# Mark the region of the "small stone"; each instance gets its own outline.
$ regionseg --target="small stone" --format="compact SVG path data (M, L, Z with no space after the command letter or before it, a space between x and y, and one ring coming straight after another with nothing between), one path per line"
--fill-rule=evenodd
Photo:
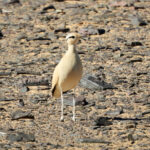
M49 97L49 95L39 94L32 94L34 95L30 95L29 100L31 102L34 104L36 104L40 102L41 101L42 102L47 101L47 100Z
M24 106L24 102L23 99L19 99L19 106L23 107Z
M107 126L112 125L112 120L111 122L110 118L106 117L99 117L95 120L94 125L95 126L99 127L102 126Z
M23 86L22 88L21 86L20 92L24 93L29 91L29 88L25 86Z
M30 113L32 112L26 111L27 112L20 110L16 110L18 111L13 112L11 116L12 118L12 120L23 119L21 118L28 119L26 118L30 119L34 119L34 116Z
M123 113L123 111L121 107L120 109L107 111L106 114L107 115L112 116L116 116L122 113Z

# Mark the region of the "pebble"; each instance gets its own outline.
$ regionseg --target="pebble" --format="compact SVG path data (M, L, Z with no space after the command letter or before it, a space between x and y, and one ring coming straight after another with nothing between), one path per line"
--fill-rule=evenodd
M24 93L29 91L29 88L25 86L24 86L20 88L20 92Z

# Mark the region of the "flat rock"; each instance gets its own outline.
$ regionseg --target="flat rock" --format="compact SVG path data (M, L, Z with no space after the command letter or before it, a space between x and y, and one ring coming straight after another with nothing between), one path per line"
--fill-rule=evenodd
M110 84L103 81L101 81L95 77L90 75L87 75L83 77L80 81L81 86L88 89L95 90L102 90L111 89L115 89L115 87L114 87Z
M16 132L18 133L12 133L7 136L7 140L8 140L12 142L34 142L35 140L35 136L32 134L27 134L20 132Z
M115 110L111 110L106 112L105 114L109 116L117 116L123 112L123 110L121 109L117 109Z
M131 22L134 26L144 26L148 24L140 17L136 15L129 15L129 18Z
M85 138L77 140L82 143L99 143L110 144L111 142L106 141L102 139L94 139L88 138Z
M89 35L100 35L105 33L105 30L103 29L97 29L93 27L89 26L90 27L80 29L79 33L84 36Z
M34 117L31 112L27 111L18 110L14 112L11 114L11 116L12 120L23 119L34 119Z

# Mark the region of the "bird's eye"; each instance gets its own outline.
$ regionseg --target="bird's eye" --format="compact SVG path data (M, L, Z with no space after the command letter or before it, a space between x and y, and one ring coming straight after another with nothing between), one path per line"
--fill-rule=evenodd
M70 36L72 37L68 37L71 38L75 38L75 36Z

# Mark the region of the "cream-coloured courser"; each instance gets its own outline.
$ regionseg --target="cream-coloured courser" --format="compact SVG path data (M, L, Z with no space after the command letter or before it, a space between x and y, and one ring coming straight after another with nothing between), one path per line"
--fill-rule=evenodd
M80 36L79 34L75 33L71 33L67 35L66 38L68 45L68 49L64 56L62 58L59 63L56 67L53 74L52 83L52 88L51 90L52 94L55 98L59 98L61 95L61 120L63 120L63 92L67 91L71 89L74 89L80 80L82 75L82 65L80 59L76 50L76 45L79 40ZM73 95L73 116L72 118L74 122L75 120L75 99Z

